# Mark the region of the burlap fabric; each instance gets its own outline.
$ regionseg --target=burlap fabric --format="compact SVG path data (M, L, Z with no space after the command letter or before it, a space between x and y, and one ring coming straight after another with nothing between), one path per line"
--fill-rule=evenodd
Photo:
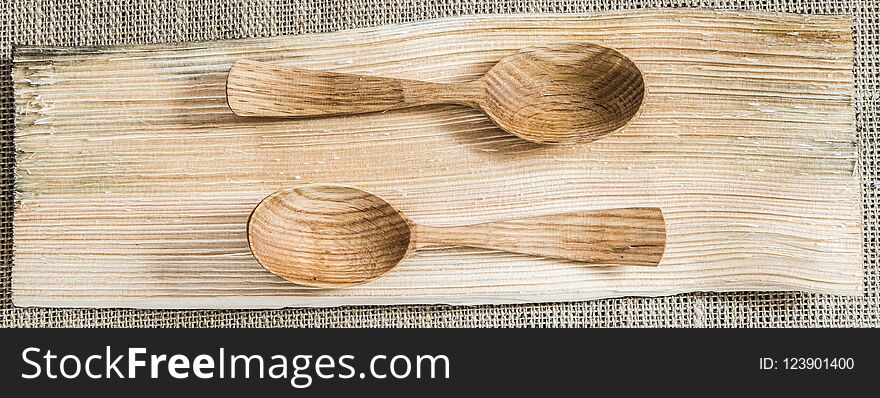
M878 196L880 189L878 174L878 149L880 49L880 24L878 0L728 0L682 1L660 0L578 0L568 1L534 0L485 1L477 0L350 0L346 1L248 0L242 1L188 0L113 0L46 1L0 0L0 129L2 133L0 152L2 196L0 240L0 326L220 327L311 326L484 327L548 326L713 327L777 327L802 326L819 327L880 326L880 265L878 261ZM11 297L13 182L13 94L11 76L11 49L14 44L57 45L97 45L191 41L321 32L467 14L546 12L561 13L692 6L822 14L832 13L849 14L853 17L855 48L855 109L860 145L864 215L866 290L860 298L796 293L700 293L657 298L625 298L586 302L470 307L426 306L228 311L174 311L166 310L13 308Z

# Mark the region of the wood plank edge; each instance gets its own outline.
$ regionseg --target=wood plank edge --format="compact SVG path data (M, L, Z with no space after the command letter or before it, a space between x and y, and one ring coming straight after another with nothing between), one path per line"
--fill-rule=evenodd
M176 297L101 300L95 299L69 299L57 300L32 297L19 297L13 293L13 305L20 308L41 307L64 308L106 308L155 309L268 309L295 308L328 308L346 306L394 306L417 305L443 305L466 306L579 302L602 299L630 297L634 298L647 297L655 298L682 294L706 292L715 293L758 292L789 292L796 291L845 297L858 297L864 294L863 286L853 285L847 288L794 290L789 286L775 286L771 288L749 289L725 289L695 290L683 288L660 292L652 291L623 293L610 291L595 291L585 295L578 293L542 295L520 295L516 297L506 297L470 296L460 299L451 299L447 297L381 297L371 298L367 297L349 298L264 296L264 297L245 296L191 297L184 298Z
M13 65L30 62L35 58L39 59L68 56L94 55L119 52L140 51L144 52L177 50L186 51L211 48L223 43L257 43L268 40L284 40L291 37L306 36L327 36L345 32L350 33L373 32L389 28L405 28L435 24L455 24L460 21L477 21L500 18L572 18L609 19L617 17L631 17L635 14L640 17L681 16L681 14L704 17L735 17L747 19L762 18L781 23L798 23L811 24L822 23L837 25L852 32L853 18L851 14L807 14L773 11L728 9L708 7L654 7L635 10L616 10L597 12L559 13L527 13L459 15L380 25L336 30L332 31L244 38L174 42L67 46L12 43L12 59Z

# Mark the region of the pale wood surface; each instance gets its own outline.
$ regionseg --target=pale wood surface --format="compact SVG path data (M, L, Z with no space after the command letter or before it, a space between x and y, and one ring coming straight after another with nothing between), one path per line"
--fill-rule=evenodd
M328 34L175 45L63 49L19 48L15 55L17 169L13 285L14 304L28 306L241 307L326 306L349 304L450 303L463 304L572 300L629 295L659 295L690 291L791 290L851 294L862 293L860 192L852 106L852 45L848 17L669 10L588 15L478 16ZM617 207L662 207L667 223L667 249L659 267L578 267L562 261L463 248L420 251L381 279L355 288L327 291L296 287L261 268L248 251L245 223L255 203L275 190L310 181L359 186L377 194L420 223L439 226ZM625 130L584 146L536 146L505 133L478 111L456 106L431 106L370 115L306 120L258 120L233 116L225 102L225 76L233 60L244 57L284 65L441 82L470 81L519 48L559 40L585 40L615 48L634 60L644 73L648 92L641 113Z
M433 246L462 246L576 261L582 266L634 265L657 266L665 247L665 224L660 208L623 208L547 215L477 224L437 227L417 224L380 197L356 188L329 184L305 184L273 192L259 203L248 219L247 238L251 251L260 264L274 274L300 285L329 288L341 288L374 280L383 276L417 249Z

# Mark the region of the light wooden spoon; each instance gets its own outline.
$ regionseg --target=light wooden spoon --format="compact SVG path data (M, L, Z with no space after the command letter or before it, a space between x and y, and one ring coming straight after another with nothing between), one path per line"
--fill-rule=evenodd
M308 185L302 187L280 190L268 196L257 205L248 221L247 236L251 251L262 266L278 276L301 285L329 288L337 288L374 280L389 271L416 249L434 245L452 245L476 247L545 257L560 258L601 265L631 265L654 266L659 263L665 249L665 220L659 208L628 208L531 217L516 220L450 227L431 227L415 224L382 198L358 189L334 185Z
M501 60L480 79L464 83L440 83L300 69L246 60L236 60L229 73L227 83L227 102L233 112L240 116L307 117L363 113L428 104L451 103L481 108L498 126L512 134L536 143L557 143L590 142L621 129L637 114L645 94L645 85L641 71L629 58L612 49L592 44L580 43L526 48Z

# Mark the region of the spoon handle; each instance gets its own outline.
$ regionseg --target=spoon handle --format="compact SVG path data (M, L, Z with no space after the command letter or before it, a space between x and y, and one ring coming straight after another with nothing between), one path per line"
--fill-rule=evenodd
M415 241L417 247L441 245L451 245L483 248L537 256L572 260L596 264L657 266L664 252L666 231L664 218L660 208L624 208L533 217L505 221L453 227L426 227L420 225L416 227Z
M482 81L478 80L466 83L436 83L411 80L301 69L248 60L237 60L229 71L226 88L228 105L237 116L290 117L308 117L368 113L428 104L449 103L476 106L481 96Z

